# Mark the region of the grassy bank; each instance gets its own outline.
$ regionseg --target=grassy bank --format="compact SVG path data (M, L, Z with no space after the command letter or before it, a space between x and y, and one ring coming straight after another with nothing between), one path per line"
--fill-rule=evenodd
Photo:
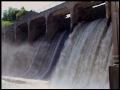
M6 21L2 20L2 28L3 28L8 25L12 24L12 22L10 21Z

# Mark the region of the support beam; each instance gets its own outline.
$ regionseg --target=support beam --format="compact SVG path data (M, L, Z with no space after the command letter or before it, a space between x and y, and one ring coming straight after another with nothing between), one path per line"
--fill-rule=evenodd
M109 75L110 85L110 89L119 89L119 66L110 66L109 69Z
M28 24L28 42L30 42L30 22L26 23Z
M105 4L106 8L106 17L108 20L111 16L111 3L108 1L104 2L107 4Z
M118 44L118 51L119 49L119 1L116 1L116 7L117 17L116 15L117 21L117 32ZM118 54L119 56L119 53Z
M16 31L17 27L15 26L13 26L14 30L14 38L16 43L16 39L17 35L16 37Z
M53 14L51 14L47 16L46 21L46 35L45 35L47 40L50 41L57 31L57 25L52 15Z
M13 26L10 27L10 28L5 31L5 41L8 42L12 43L15 42L15 38L14 35L15 35Z
M69 28L73 29L74 27L78 22L79 14L78 9L73 7L70 12L71 18L71 27Z
M113 56L113 61L114 59L116 63L116 60L119 60L119 11L117 11L116 4L117 6L116 2L112 1L114 2L111 2L111 8L112 22L113 36L113 43L114 47Z
M5 42L5 29L3 29L1 34L2 38L2 41Z
M119 2L113 1L111 3L111 9L112 23L113 37L113 47L114 45L113 54L113 66L110 66L109 69L109 75L110 85L110 89L119 89Z

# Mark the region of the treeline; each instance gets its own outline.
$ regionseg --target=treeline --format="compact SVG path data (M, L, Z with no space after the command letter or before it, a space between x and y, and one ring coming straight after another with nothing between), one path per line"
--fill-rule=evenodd
M2 20L9 21L14 21L27 13L28 11L27 12L23 6L20 10L19 8L19 10L15 8L10 7L9 9L4 11L3 13L3 17ZM30 12L32 12L31 10Z

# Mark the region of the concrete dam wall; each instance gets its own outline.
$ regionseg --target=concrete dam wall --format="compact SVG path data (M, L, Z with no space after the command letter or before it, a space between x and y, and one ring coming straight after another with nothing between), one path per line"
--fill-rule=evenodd
M109 73L109 67L114 65L118 67L119 65L119 59L118 46L119 26L114 26L119 24L118 18L119 12L116 10L114 5L118 6L117 2L106 2L100 1L94 2L96 1L81 2L78 1L74 2L66 2L54 7L40 13L29 16L24 17L12 25L8 26L2 30L2 75L12 76L26 78L30 78L40 80L47 80L51 82L51 87L62 88L82 88L80 89L87 88L92 88L90 89L97 88L118 88L118 84L117 79L119 78L117 70L114 70L114 67L112 67L112 71ZM112 77L111 72L117 72ZM116 18L116 22L114 19L112 18ZM102 3L103 5L98 6ZM69 15L71 17L66 17ZM114 16L114 12L116 12L115 14ZM116 79L113 77L117 77ZM110 78L109 76L110 73Z

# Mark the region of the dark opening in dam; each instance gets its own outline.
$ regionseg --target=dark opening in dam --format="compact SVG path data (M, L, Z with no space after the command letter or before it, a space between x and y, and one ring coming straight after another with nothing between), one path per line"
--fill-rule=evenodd
M31 41L34 41L41 37L42 36L44 36L46 32L46 21L44 17L42 17L32 20L29 27L30 27L29 34L30 32L29 37L30 42Z
M16 30L16 34L15 32L16 37L15 37L17 40L17 42L23 42L27 40L28 38L28 27L27 23L22 23L24 24L19 25Z
M57 24L56 27L57 25L57 30L61 32L62 31L66 30L69 31L70 29L70 17L68 18L66 18L69 13L70 13L68 9L67 8L63 8L63 9L58 10L54 12L53 13L53 18Z
M106 10L104 9L106 9L104 4L102 5L94 7L96 6L94 6L88 7L80 11L78 12L80 12L78 20L79 22L82 21L92 21L96 19L103 18L107 17L106 16ZM77 6L76 7L79 11L79 6Z

